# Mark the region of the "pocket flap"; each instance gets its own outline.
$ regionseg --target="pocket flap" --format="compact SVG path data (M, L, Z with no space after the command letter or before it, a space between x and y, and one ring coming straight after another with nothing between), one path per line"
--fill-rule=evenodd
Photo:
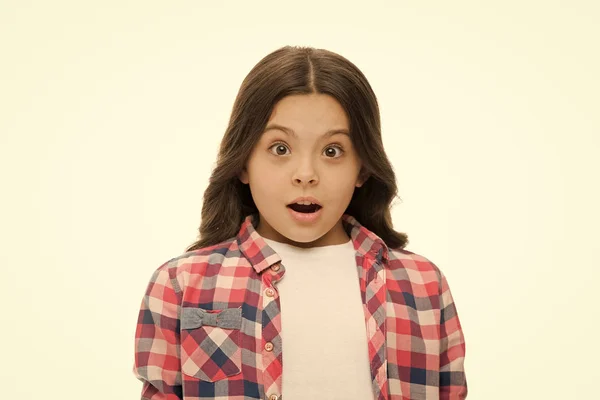
M205 310L201 308L193 307L182 307L181 324L181 329L195 329L205 325L229 329L241 329L242 317L241 308L230 308L219 310Z

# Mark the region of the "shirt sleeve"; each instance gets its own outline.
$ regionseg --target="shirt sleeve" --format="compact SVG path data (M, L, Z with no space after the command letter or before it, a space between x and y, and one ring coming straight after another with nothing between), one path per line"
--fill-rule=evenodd
M153 273L140 306L135 337L135 359L133 367L133 372L137 379L143 382L141 393L141 400L171 400L182 399L182 390L180 364L180 336L179 332L180 298L180 291L175 280L169 275L173 271L168 268L169 263L165 263Z
M455 305L446 277L441 272L440 293L440 308L441 312L440 329L440 380L439 384L440 392L439 400L461 400L466 399L468 390L464 367L465 351L465 342L462 329Z

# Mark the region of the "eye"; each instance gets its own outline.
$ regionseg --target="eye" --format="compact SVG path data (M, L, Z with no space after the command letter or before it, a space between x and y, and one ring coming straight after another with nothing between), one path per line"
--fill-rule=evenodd
M344 150L341 145L333 144L326 147L325 152L329 155L331 154L335 155L335 151L333 152L327 152L327 150L332 149L337 149L340 153L338 157L330 157L328 156L328 158L339 158L344 152ZM278 155L285 155L285 149L288 149L287 145L283 143L279 142L274 144L269 148L269 150L275 147L276 151L281 150L284 152L283 154L279 153L276 154L274 153L271 154Z
M286 148L287 150L287 146L285 144L281 143L275 143L268 149L276 148L276 151L281 150L282 150L284 153ZM274 154L277 155L283 155L281 154Z
M331 149L335 149L339 150L340 154L338 157L334 157L332 158L337 158L341 157L341 156L344 152L343 148L341 146L337 145L331 145L327 147L326 150ZM328 154L332 154L330 151ZM335 151L333 153L335 156ZM331 158L333 157L328 157Z

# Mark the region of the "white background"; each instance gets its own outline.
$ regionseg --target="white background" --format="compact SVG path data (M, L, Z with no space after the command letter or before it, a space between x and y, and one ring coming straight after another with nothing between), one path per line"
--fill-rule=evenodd
M398 2L280 2L130 1L3 1L0 5L0 132L2 305L2 399L139 399L141 384L131 372L137 311L151 274L163 262L180 254L196 239L203 194L241 80L263 56L284 45L307 45L337 52L355 63L366 75L379 98L385 149L396 170L401 199L393 208L395 229L409 234L409 249L430 258L447 274L463 326L467 345L466 367L470 399L598 399L598 267L600 111L599 5L596 1Z

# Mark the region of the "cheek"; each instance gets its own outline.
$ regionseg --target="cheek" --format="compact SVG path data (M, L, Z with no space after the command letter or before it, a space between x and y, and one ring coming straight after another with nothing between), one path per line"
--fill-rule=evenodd
M327 195L330 201L342 203L349 201L354 193L355 187L355 181L347 176L345 179L329 179L326 181L322 180L320 184Z
M259 199L268 199L277 198L277 196L281 196L282 190L281 192L282 185L276 177L271 174L262 174L258 171L255 171L255 173L251 175L250 184L250 188L252 192L253 196Z
M356 182L358 174L358 171L355 172L355 169L349 166L349 167L334 171L330 174L323 174L321 181L324 182L326 181L332 187L336 187L341 189L348 188L348 187L352 188Z

